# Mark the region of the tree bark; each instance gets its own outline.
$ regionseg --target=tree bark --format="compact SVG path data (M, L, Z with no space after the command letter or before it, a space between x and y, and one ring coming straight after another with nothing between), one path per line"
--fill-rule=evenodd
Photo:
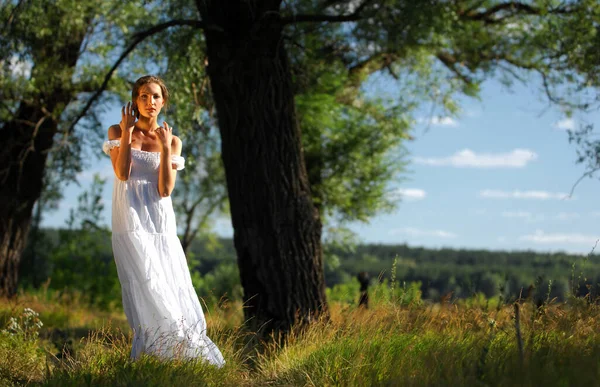
M252 329L264 335L275 332L284 333L294 326L306 324L327 312L321 245L321 223L319 215L313 204L301 148L300 133L296 118L293 90L287 54L283 44L281 25L278 18L280 1L251 2L234 0L225 3L214 1L198 1L198 8L204 21L218 25L223 31L205 30L208 54L208 71L217 110L222 143L222 155L226 176L238 263L244 293L245 317Z
M43 188L43 179L48 150L52 146L54 136L57 130L57 123L39 108L22 103L15 119L5 124L1 129L2 137L4 141L0 155L0 296L11 297L16 293L20 258L25 246L31 220L33 206L40 196Z

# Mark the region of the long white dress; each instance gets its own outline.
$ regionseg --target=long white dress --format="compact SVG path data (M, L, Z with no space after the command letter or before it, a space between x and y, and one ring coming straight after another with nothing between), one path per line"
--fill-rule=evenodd
M191 358L200 357L217 366L225 364L221 352L206 334L206 322L201 305L193 287L186 259L176 232L176 223L171 198L160 196L158 192L158 170L160 162L160 153L131 149L132 166L129 179L125 182L115 178L112 200L112 248L122 289L122 298L124 310L134 334L131 357L136 359L143 353L155 354L163 358ZM120 146L119 139L104 142L103 150L108 155L111 148ZM178 170L184 169L184 158L173 155L172 161Z

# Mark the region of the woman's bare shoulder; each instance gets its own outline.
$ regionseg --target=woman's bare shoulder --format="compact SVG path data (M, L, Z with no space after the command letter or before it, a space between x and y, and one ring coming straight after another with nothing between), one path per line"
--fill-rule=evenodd
M172 142L172 146L179 146L179 148L182 144L182 143L181 139L177 136L173 135Z
M121 138L121 129L119 125L117 124L110 126L108 130L108 139L111 140L117 139Z
M182 141L177 136L173 135L171 145L172 154L176 155L180 155L181 153L182 145Z

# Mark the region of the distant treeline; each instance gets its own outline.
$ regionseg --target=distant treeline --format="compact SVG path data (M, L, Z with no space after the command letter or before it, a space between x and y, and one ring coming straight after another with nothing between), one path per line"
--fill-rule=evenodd
M563 253L543 253L531 251L500 251L453 249L430 249L418 247L410 247L405 244L395 245L369 244L357 246L354 251L336 251L340 264L337 270L326 272L329 285L346 281L348 277L365 270L374 278L391 278L395 262L395 281L420 282L424 298L435 300L452 293L452 297L463 298L482 293L489 297L502 295L507 301L518 297L555 298L561 300L570 294L595 298L600 280L600 262L597 255L582 256Z
M596 299L600 282L600 263L598 255L585 256L562 253L542 253L530 251L500 251L453 249L431 249L401 245L366 244L341 248L328 248L325 257L325 279L328 287L357 281L356 277L359 272L368 272L373 283L394 280L398 287L412 283L420 283L423 298L438 301L441 297L466 298L481 292L487 297L502 296L507 302L520 297L533 297L539 299L555 298L561 300L570 295L587 296L592 300ZM44 284L53 289L82 291L94 303L105 307L119 302L120 292L111 252L110 233L104 229L89 228L80 230L64 230L42 229L30 236L21 267L21 288L38 288ZM242 294L237 268L235 251L231 238L198 238L190 247L188 258L195 287L200 296L216 301L222 297L239 298Z

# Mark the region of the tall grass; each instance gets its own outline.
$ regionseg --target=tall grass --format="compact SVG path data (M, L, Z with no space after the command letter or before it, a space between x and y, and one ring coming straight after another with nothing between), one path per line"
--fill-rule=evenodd
M415 297L412 302L400 301L400 285L390 297L372 297L370 309L358 308L350 302L333 301L330 306L331 316L298 333L292 333L283 344L270 343L257 352L247 345L252 334L243 329L242 305L238 303L225 304L206 313L211 337L224 353L227 363L224 368L218 369L199 361L182 360L162 361L150 356L134 361L129 360L131 337L128 328L122 328L123 313L110 314L85 308L72 299L64 300L59 297L41 300L39 295L22 295L15 301L0 301L0 311L4 316L21 314L23 306L38 308L44 325L37 336L0 332L0 384L36 384L52 386L108 385L113 386L233 385L237 386L294 385L307 386L422 385L555 386L600 384L600 306L586 303L543 304L540 308L527 300L519 304L520 343L517 339L515 306L486 302L481 296L459 303L429 304ZM61 328L64 321L82 331L72 330L71 347L61 347L53 341L50 333Z

